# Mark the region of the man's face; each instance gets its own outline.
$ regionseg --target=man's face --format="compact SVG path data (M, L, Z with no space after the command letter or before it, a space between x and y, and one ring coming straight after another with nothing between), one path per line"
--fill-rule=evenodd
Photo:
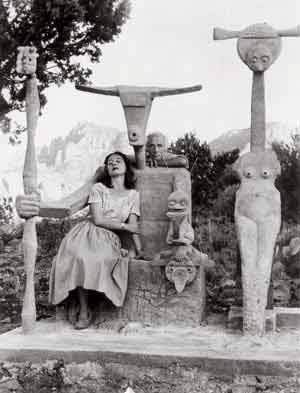
M148 142L147 145L148 150L151 156L156 157L158 156L167 150L166 142L164 137L159 135L155 135L153 136L149 136Z

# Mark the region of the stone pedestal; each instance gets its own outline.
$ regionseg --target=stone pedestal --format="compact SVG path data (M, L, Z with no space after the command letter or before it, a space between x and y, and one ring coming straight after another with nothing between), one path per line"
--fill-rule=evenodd
M203 321L205 309L205 272L203 266L197 267L197 272L195 280L190 284L186 286L183 292L178 294L173 284L166 279L164 267L158 266L152 266L150 262L139 260L132 260L129 265L129 278L127 294L123 307L117 309L112 306L100 309L99 318L97 322L101 324L105 321L130 321L139 322L145 325L157 326L172 325L190 327L196 327Z

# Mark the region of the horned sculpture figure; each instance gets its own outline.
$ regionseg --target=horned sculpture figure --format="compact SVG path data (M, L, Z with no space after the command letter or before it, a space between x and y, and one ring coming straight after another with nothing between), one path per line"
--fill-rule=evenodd
M26 109L27 131L27 144L23 174L23 182L25 194L37 193L37 165L35 147L35 135L40 108L36 74L37 53L35 47L19 47L17 59L17 72L26 76ZM36 218L34 217L26 220L24 225L23 236L24 261L26 274L26 284L22 312L22 326L24 333L30 333L34 328L36 317L36 312L34 286L34 272L37 249Z
M142 87L132 86L95 87L81 85L77 85L76 88L83 91L99 94L120 97L126 120L129 143L133 146L135 154L136 165L138 169L144 169L145 165L145 154L146 132L146 128L150 113L153 99L158 97L188 93L201 90L202 86L201 85L197 85L189 87L179 88Z
M265 312L276 238L280 229L281 217L281 208L280 195L274 184L275 179L280 173L280 165L274 152L265 148L266 140L265 107L264 72L275 62L281 52L281 37L291 37L300 36L300 27L278 31L265 23L252 25L241 31L231 31L218 28L214 28L214 40L221 40L238 38L237 45L238 53L241 59L253 72L251 111L250 153L244 155L235 163L235 167L241 179L241 185L236 195L235 214L235 221L242 263L243 309L243 329L245 334L261 336L265 333Z

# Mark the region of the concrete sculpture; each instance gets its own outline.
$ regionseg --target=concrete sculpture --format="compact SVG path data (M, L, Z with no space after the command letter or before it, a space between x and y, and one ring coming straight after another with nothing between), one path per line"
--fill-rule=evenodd
M25 194L32 194L37 193L37 164L35 148L35 135L40 108L36 74L36 61L37 55L36 48L32 47L18 47L17 66L17 72L26 76L26 109L27 131L27 144L23 174L24 190ZM36 219L33 217L26 220L24 225L23 240L24 260L26 275L26 284L22 312L22 325L24 333L29 333L33 330L36 318L36 311L34 287L34 271L37 249Z
M300 27L289 30L278 31L265 23L252 25L241 31L232 31L216 28L214 30L214 40L220 40L238 38L237 47L238 53L241 59L253 72L251 111L251 135L250 140L251 152L241 157L236 164L236 168L241 178L241 186L236 196L235 217L242 263L243 309L243 328L245 334L262 336L265 332L265 311L267 303L267 297L270 281L272 262L276 238L280 228L281 214L280 195L274 185L274 180L281 171L275 153L265 150L266 139L264 73L274 62L278 58L281 48L281 37L287 37L300 36Z
M192 227L189 221L189 202L187 194L181 190L177 190L170 194L168 198L168 207L167 216L170 221L169 228L166 241L170 245L188 245L192 243L194 239L194 232Z
M145 165L146 128L151 109L153 99L156 97L160 97L172 95L183 94L201 90L202 86L198 85L182 88L171 88L149 87L125 86L101 87L96 87L80 85L75 86L79 90L99 94L120 97L126 120L129 142L134 148L136 165L138 169L144 169Z

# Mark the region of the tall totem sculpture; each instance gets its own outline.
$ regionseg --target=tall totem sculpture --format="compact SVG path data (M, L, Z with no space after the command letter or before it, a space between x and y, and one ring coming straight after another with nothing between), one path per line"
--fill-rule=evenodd
M262 336L265 332L265 311L267 303L267 297L270 280L274 248L281 222L281 208L280 195L274 184L275 178L280 172L280 165L273 150L265 150L266 138L264 73L277 59L281 50L281 37L287 37L300 36L300 27L288 30L277 31L266 23L252 25L241 31L230 31L218 28L214 28L214 40L223 40L238 37L237 46L238 53L241 59L253 72L251 111L251 135L250 140L251 152L242 156L234 165L241 178L241 186L236 195L235 214L235 220L242 263L243 309L243 329L245 335Z
M26 86L26 109L27 131L27 143L23 175L24 194L32 194L37 192L37 165L35 147L35 135L40 107L36 73L36 62L37 56L36 48L32 47L19 47L18 52L16 69L19 74L26 75L25 88ZM37 248L36 217L26 219L24 226L23 239L24 262L26 275L26 284L22 312L22 326L24 333L30 333L34 327L36 319L36 311L34 287L34 272Z
M182 88L171 88L149 87L125 86L101 87L96 87L80 85L76 85L76 89L84 91L99 94L120 97L121 103L123 107L127 125L129 143L133 146L134 150L137 169L145 169L145 155L146 133L146 128L151 109L153 98L158 97L188 93L201 90L202 86L198 85Z

